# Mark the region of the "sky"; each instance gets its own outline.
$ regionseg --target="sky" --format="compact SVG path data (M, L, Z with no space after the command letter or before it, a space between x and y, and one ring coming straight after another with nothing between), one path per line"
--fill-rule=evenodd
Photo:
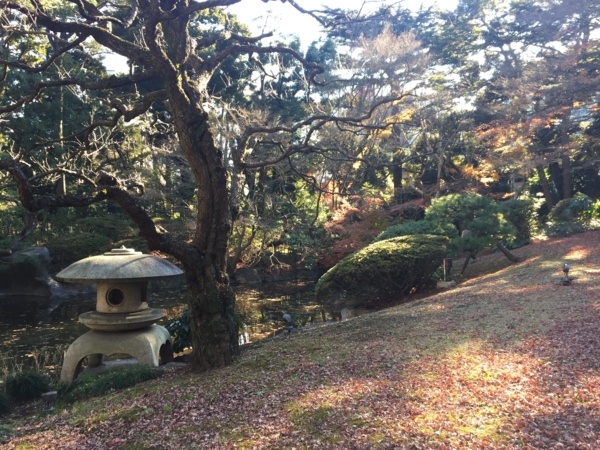
M274 31L281 35L298 35L304 48L319 38L320 24L313 18L297 11L290 5L277 0L266 3L261 0L242 0L241 2L226 9L235 14L256 33L263 31ZM423 6L434 6L443 9L453 9L459 0L407 0L403 1L395 0L295 0L298 5L306 10L319 9L323 6L368 12L373 10L382 5L390 5L401 4L405 7L416 10Z
M242 0L237 4L227 8L228 11L237 15L243 23L247 24L254 33L259 34L273 30L275 37L281 36L298 35L304 50L312 43L320 38L320 26L316 20L307 15L299 13L290 4L277 1L271 1L267 3L261 0ZM389 5L400 4L418 10L421 5L438 7L442 9L453 9L456 5L458 0L407 0L403 1L393 0L295 0L298 5L305 9L319 9L323 6L368 12L383 4ZM126 71L126 59L116 55L105 55L105 63L109 71Z

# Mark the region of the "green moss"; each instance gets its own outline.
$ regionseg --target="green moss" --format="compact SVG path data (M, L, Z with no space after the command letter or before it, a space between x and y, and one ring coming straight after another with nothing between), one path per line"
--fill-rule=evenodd
M347 257L322 276L316 287L317 299L335 314L344 307L360 307L371 308L395 301L412 292L418 291L427 285L432 275L441 264L447 252L448 239L442 236L426 235L416 235L394 238L377 242Z

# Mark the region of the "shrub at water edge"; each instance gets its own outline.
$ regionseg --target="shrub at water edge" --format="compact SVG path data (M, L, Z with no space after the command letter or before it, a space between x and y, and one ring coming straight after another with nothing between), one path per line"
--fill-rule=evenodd
M394 238L374 243L347 257L322 276L316 287L317 300L334 316L340 316L342 308L360 308L371 309L402 300L407 294L418 291L428 284L432 275L441 264L447 253L448 240L445 236L425 235L413 235Z
M10 399L16 402L23 402L39 398L41 394L48 391L50 387L48 377L41 373L30 371L25 371L9 375L6 380L6 393Z
M1 392L0 393L0 416L2 415L10 412L10 403L9 399L5 393Z

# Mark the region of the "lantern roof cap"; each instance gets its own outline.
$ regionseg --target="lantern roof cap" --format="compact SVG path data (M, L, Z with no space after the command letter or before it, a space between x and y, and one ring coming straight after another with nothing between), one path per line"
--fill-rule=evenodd
M93 256L75 262L58 273L55 277L61 282L98 282L107 281L124 282L143 281L151 279L160 279L183 274L182 270L167 260L151 255L145 254L123 246L101 255Z

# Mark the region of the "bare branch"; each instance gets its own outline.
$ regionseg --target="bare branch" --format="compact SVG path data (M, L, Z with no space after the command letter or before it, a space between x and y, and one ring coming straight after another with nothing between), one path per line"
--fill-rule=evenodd
M47 15L39 2L32 2L36 5L35 9L25 7L23 5L6 0L0 0L0 8L21 13L33 25L43 27L50 31L57 32L77 33L79 37L85 39L92 36L98 43L105 46L113 51L134 61L146 62L151 60L151 53L145 48L137 45L123 39L112 33L107 28L92 25L82 22L75 22L58 20Z
M254 45L239 45L235 44L226 48L214 57L210 62L210 71L215 71L223 61L230 56L238 54L248 54L250 55L254 53L267 54L279 53L280 54L289 54L302 64L306 69L310 70L309 79L315 84L320 85L320 83L314 79L317 75L321 74L325 71L323 67L315 63L307 61L304 57L294 50L290 48L284 47L270 46L262 47Z
M112 76L104 80L97 82L90 82L74 78L67 78L50 81L45 81L38 83L34 86L29 94L22 97L11 104L4 107L0 107L0 114L14 111L18 109L24 104L29 103L37 98L43 90L50 88L65 86L79 86L85 89L96 91L99 90L120 88L135 84L140 82L149 80L155 77L155 73L144 73L132 76L120 77Z
M63 174L70 175L76 178L78 178L85 182L94 188L98 187L97 186L96 182L81 172L77 172L75 171L62 168L57 168L34 176L28 179L29 183L48 177L55 174Z
M294 133L304 127L310 126L308 133L308 140L313 132L328 123L345 124L368 129L381 129L389 127L389 124L379 125L373 125L362 123L372 117L374 113L380 106L400 100L408 94L403 94L399 96L386 97L381 99L373 104L368 112L361 116L351 117L328 115L319 115L310 117L289 127L284 126L268 127L249 127L239 140L239 145L244 149L251 137L256 134L272 134L280 132L290 133Z
M189 6L185 12L188 16L195 12L212 8L217 7L221 7L230 6L238 3L242 0L209 0L201 2L191 1Z

